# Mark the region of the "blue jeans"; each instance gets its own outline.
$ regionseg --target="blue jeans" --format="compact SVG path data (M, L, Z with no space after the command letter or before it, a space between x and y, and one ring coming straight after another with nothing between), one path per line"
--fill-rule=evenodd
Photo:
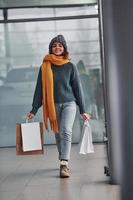
M59 129L59 133L55 134L56 142L59 154L59 159L62 160L69 160L70 158L71 145L72 135L72 130L76 114L76 105L75 101L73 101L69 102L60 104L56 104L56 111L58 122Z

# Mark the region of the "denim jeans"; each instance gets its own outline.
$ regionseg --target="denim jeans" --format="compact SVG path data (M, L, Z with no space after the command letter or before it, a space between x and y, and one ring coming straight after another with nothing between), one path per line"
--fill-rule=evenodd
M72 130L76 114L76 105L75 101L73 101L69 102L60 104L56 104L56 111L58 122L59 130L59 134L57 133L55 134L56 142L59 154L59 158L60 160L64 159L65 160L69 160L70 158L71 145L72 135Z

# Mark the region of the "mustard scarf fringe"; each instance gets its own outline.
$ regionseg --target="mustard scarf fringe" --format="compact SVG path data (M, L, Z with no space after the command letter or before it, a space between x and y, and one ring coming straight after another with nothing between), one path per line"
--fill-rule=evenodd
M56 113L54 98L54 86L53 73L51 68L51 64L55 64L57 67L61 67L64 63L65 64L69 62L69 60L67 57L65 60L63 56L57 56L53 54L49 54L44 57L43 62L41 66L42 74L42 86L43 100L42 98L43 111L44 123L47 130L48 126L48 119L49 119L51 127L54 133L58 133L59 131L59 130Z

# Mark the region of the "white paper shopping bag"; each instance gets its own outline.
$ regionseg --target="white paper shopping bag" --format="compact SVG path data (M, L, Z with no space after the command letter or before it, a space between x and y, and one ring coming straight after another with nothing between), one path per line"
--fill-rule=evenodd
M23 151L27 151L40 150L42 149L41 138L40 130L40 126L39 122L31 122L33 123L29 122L31 123L23 123L21 124L22 138Z
M79 153L82 154L92 153L94 152L94 148L92 140L92 132L91 127L88 121L86 123L85 121L83 127L82 132L81 136L82 134L82 136L80 144L79 143L80 148Z

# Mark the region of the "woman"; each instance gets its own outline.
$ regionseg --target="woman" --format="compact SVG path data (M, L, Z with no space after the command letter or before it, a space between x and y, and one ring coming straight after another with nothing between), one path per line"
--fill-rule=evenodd
M32 109L27 115L27 119L32 119L41 105L43 105L43 111L44 121L46 129L48 125L48 119L52 130L55 134L56 142L59 154L60 166L60 177L66 178L70 176L68 165L68 162L70 158L71 144L72 133L72 129L76 113L76 103L79 107L80 113L84 120L90 120L89 114L85 113L84 102L81 85L76 67L71 63L68 54L66 41L62 35L58 35L52 39L49 45L49 54L44 57L42 65L41 65L39 73L35 91L33 100Z

